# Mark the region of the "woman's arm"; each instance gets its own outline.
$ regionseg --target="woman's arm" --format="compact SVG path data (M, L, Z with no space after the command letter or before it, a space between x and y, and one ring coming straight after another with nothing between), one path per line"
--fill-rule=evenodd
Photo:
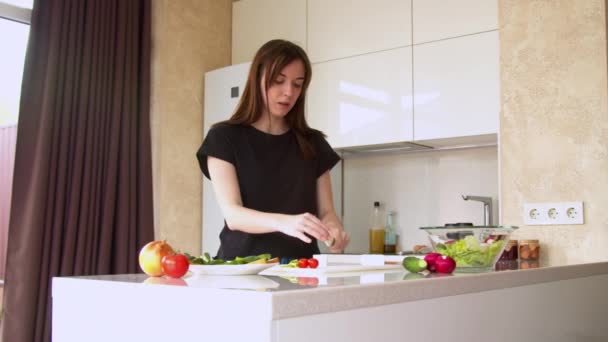
M312 240L303 233L305 233L321 241L325 241L330 238L328 226L309 212L297 215L289 215L273 213L267 213L246 208L243 206L235 168L233 164L217 158L209 156L207 162L212 185L217 199L229 229L255 234L275 232L280 232L297 238L309 244Z
M344 229L336 213L333 203L333 197L332 193L330 172L328 170L317 179L317 201L319 216L322 222L329 227L331 237L336 240L334 242L330 247L331 252L343 252L350 240L350 236Z

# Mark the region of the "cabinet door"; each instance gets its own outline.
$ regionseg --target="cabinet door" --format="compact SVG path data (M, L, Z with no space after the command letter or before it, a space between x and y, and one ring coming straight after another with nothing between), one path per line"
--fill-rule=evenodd
M232 64L242 63L252 60L256 51L265 43L270 40L279 38L289 40L306 49L306 0L241 0L233 2L232 27Z
M337 148L370 145L406 141L411 141L413 137L412 130L412 96L411 47L397 49L326 62L314 64L312 81L308 93L308 105L307 118L311 126L321 130L328 135L328 140L332 147Z
M415 44L460 36L494 30L498 29L498 11L497 4L498 0L413 0L413 40Z
M308 50L311 63L358 55L366 53L411 45L411 0L377 0L373 1L365 0L308 0Z
M420 140L470 136L497 133L499 116L499 74L498 31L485 33L414 46L414 140Z
M233 112L239 100L244 88L250 63L245 63L228 67L212 71L205 74L204 112L204 133L205 137L210 128L214 123L228 119ZM220 244L219 235L224 225L224 218L217 200L211 183L207 178L203 176L202 231L202 252L209 252L213 257L218 250Z

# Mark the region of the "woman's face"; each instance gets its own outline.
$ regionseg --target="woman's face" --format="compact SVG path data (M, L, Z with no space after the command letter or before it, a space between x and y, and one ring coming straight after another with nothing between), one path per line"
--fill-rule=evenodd
M286 116L293 107L301 94L303 84L305 80L305 69L302 60L295 60L282 69L276 78L272 80L266 94L264 82L266 81L262 78L261 83L261 87L265 105L269 109L271 116L278 118L282 118Z

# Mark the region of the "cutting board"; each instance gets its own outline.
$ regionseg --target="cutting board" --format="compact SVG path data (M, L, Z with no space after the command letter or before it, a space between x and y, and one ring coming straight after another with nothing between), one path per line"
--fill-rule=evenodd
M262 275L293 276L319 276L323 275L340 276L357 272L367 272L391 270L399 270L403 267L399 264L371 265L349 264L329 264L326 266L314 269L308 268L290 268L279 265L267 269L260 273Z

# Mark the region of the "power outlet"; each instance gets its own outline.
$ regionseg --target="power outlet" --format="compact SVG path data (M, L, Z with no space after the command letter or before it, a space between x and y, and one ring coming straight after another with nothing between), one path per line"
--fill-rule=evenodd
M537 203L525 203L523 210L523 217L525 225L563 225L584 224L583 205L583 201L577 202L559 202Z

